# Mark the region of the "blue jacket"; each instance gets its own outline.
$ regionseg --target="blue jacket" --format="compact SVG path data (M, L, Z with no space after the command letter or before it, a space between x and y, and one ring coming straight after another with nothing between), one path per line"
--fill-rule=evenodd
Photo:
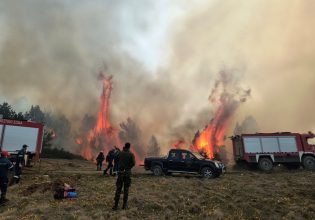
M0 177L6 177L8 173L8 170L13 168L13 165L8 158L4 157L0 157Z
M113 149L109 151L106 157L106 162L112 163L113 159L114 161L115 150Z
M23 164L24 158L24 156L26 152L27 151L22 148L23 149L19 150L16 156L16 165Z

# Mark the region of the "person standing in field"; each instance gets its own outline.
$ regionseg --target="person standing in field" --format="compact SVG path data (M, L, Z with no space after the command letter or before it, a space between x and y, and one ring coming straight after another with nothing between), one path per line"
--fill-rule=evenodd
M109 169L109 174L112 175L113 173L113 163L115 151L115 147L116 147L115 145L114 148L109 151L106 157L106 161L108 164L106 169L105 169L103 174L106 175L108 175L107 172Z
M26 152L28 146L24 144L22 147L22 149L18 151L17 156L16 154L15 169L15 173L14 178L16 183L19 183L20 179L20 175L22 174L22 166L23 166L25 162L24 159Z
M96 159L97 163L97 171L101 171L102 169L102 164L105 158L104 155L103 151L100 151L100 152L97 157Z
M123 189L123 204L122 208L127 210L127 205L129 190L131 183L131 171L132 167L134 167L135 163L135 159L134 154L130 152L130 143L127 142L121 152L119 152L118 159L119 159L118 166L118 175L116 183L116 191L114 201L114 205L112 209L113 210L117 210L120 198L120 195L122 191L122 187Z

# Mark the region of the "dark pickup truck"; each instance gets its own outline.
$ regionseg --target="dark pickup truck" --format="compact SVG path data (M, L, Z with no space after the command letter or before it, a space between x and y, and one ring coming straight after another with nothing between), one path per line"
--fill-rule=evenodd
M144 162L144 166L146 170L151 170L155 176L159 176L163 174L180 173L186 173L199 174L206 178L212 178L219 177L224 171L225 173L225 168L224 164L218 161L210 160L206 159L197 153L191 152L187 150L179 149L170 149L168 156L164 157L153 157L145 158Z

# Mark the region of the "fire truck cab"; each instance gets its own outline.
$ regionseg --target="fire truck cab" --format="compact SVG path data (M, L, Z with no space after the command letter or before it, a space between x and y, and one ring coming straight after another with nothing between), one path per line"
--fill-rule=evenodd
M13 162L17 153L22 147L25 143L28 146L25 161L26 165L32 160L39 160L42 147L44 130L44 126L42 123L38 123L27 121L12 120L4 119L0 119L0 150L5 150L9 152L11 156L10 158Z
M276 133L267 133L245 134L234 136L232 136L234 158L237 163L244 161L249 164L257 164L260 169L264 171L272 170L274 165L282 164L288 168L298 168L302 165L306 169L315 170L315 135L311 132L305 134L286 132L280 132Z

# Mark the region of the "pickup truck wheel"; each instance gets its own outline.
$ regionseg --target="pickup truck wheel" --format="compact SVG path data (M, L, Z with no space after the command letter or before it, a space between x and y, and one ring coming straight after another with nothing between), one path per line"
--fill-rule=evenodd
M261 170L264 171L269 171L273 169L273 163L271 159L266 157L259 159L258 165Z
M155 165L152 170L152 171L155 177L156 176L161 176L162 174L162 170L161 166L157 165Z
M203 169L202 167L201 173L203 178L209 178L207 179L213 178L215 177L214 170L212 168L208 167L204 167Z
M303 159L303 165L305 169L310 170L315 170L315 158L311 156L305 156Z

